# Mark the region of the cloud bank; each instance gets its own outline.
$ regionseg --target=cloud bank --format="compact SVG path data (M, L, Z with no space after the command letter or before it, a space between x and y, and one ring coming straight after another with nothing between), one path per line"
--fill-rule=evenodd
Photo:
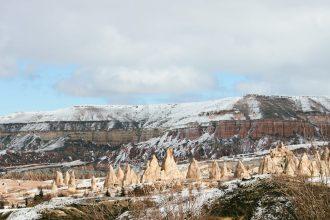
M104 1L65 0L49 1L36 0L26 1L13 0L0 2L0 77L9 77L17 74L19 61L26 61L34 65L77 65L75 72L59 81L54 88L66 94L84 97L104 97L110 100L118 100L122 97L129 100L137 95L146 96L155 94L187 97L191 94L206 91L211 93L220 89L216 73L230 73L243 76L248 80L236 84L232 89L236 94L254 93L296 95L329 95L330 46L330 3L326 1L256 1L251 0L241 1L210 0L204 1L127 1Z

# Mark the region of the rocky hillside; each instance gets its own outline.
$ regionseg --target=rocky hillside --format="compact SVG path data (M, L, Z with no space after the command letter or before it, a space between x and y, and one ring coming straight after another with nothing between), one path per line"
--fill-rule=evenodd
M156 153L161 158L164 154L164 150L169 146L174 147L176 156L182 159L186 159L193 155L198 158L202 159L242 153L249 153L264 149L280 140L290 143L306 143L311 140L328 140L330 135L330 97L293 97L248 95L243 97L223 99L203 102L175 104L141 105L77 106L69 108L46 112L38 112L16 113L0 117L0 165L4 166L33 163L58 162L77 160L92 162L106 161L138 163L150 157L150 153Z

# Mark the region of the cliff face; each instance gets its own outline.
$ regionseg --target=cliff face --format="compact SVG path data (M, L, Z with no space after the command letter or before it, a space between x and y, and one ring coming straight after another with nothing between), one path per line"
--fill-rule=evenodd
M157 153L161 157L166 147L173 145L177 157L184 159L193 154L198 157L212 157L237 153L252 152L279 140L290 142L303 142L309 140L328 140L330 136L330 100L326 97L286 97L249 95L241 98L232 98L198 103L140 106L80 106L51 112L19 113L0 117L0 165L7 165L37 162L56 162L80 159L87 161L94 161L101 157L117 162L143 160L148 157L150 153Z

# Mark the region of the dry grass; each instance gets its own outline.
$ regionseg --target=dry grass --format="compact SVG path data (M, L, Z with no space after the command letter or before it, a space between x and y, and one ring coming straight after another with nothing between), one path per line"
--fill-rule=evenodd
M320 183L309 183L305 177L288 177L282 176L280 177L274 177L273 180L276 185L280 191L290 200L295 208L294 210L296 215L298 219L313 219L317 220L326 219L330 219L330 188L326 184Z

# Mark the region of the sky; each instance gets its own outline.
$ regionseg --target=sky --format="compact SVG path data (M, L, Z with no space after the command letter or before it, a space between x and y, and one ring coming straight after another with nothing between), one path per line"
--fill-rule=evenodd
M109 0L0 0L0 115L13 112L47 110L86 104L132 104L169 103L199 101L254 93L269 95L295 95L330 96L330 61L330 1L284 0L240 0L199 0L164 1L154 0L123 0L119 1Z

